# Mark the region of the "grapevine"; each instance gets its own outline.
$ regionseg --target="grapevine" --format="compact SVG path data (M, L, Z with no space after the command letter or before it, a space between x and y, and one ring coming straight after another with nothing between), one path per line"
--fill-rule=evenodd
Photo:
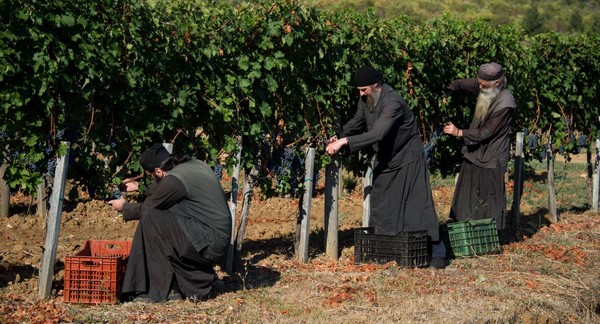
M243 169L260 166L260 179L273 178L279 194L297 195L304 184L302 151L316 138L339 131L339 125L353 117L358 93L350 83L351 75L363 65L372 65L384 72L384 81L399 91L411 107L423 136L425 152L431 172L454 173L460 164L459 144L435 131L446 119L467 126L475 103L460 99L447 105L438 103L452 79L476 76L479 65L492 60L502 64L509 78L509 86L517 102L513 131L528 129L526 157L545 158L546 138L551 138L555 154L577 154L598 137L597 117L599 113L600 36L591 34L555 34L524 35L518 26L496 25L485 19L470 24L444 16L418 25L405 19L382 20L375 13L346 10L328 12L306 7L296 1L256 1L235 5L217 1L207 10L205 2L163 1L154 2L109 0L104 2L67 0L40 5L38 0L8 0L0 2L0 63L1 103L0 144L4 161L9 163L5 178L10 187L34 191L44 175L54 175L57 158L67 152L59 144L65 140L71 143L68 177L94 188L106 188L108 183L142 172L138 159L143 149L156 142L171 142L176 149L206 161L219 161L229 168L230 161L220 161L219 156L236 156L237 136L243 136ZM364 168L354 155L343 155L342 166L356 172ZM317 156L324 156L324 145L317 145ZM273 141L281 134L285 148Z

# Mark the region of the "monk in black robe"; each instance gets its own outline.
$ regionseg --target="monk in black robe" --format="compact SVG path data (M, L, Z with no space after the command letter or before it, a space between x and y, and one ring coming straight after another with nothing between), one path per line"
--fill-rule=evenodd
M371 67L365 67L357 71L353 78L353 85L359 89L360 97L354 117L344 125L340 137L331 138L326 149L329 154L336 154L343 146L348 146L352 153L371 145L377 154L373 171L373 185L371 193L371 213L369 226L374 228L375 234L395 235L402 231L417 231L426 230L433 243L432 261L431 266L435 268L444 268L446 251L439 237L439 224L433 201L422 141L419 135L414 116L403 97L389 85L383 83L383 74Z
M444 126L444 133L463 138L464 144L462 150L463 160L457 182L451 209L450 218L459 221L495 218L498 231L504 229L509 225L508 215L505 209L506 203L506 198L504 178L510 155L510 130L516 105L514 97L507 87L507 79L500 65L492 62L480 66L477 78L463 79L454 80L448 88L453 95L461 92L478 97L472 121L467 129L460 129L450 122Z
M230 242L232 221L224 192L212 169L203 162L193 159L182 163L168 152L161 144L156 144L142 153L140 163L145 171L153 180L146 198L142 203L129 203L123 197L109 202L115 210L122 211L125 221L139 220L128 259L122 290L123 295L136 301L158 302L168 300L186 298L198 300L206 298L217 276L213 267L226 253ZM137 184L127 183L129 191L137 189Z

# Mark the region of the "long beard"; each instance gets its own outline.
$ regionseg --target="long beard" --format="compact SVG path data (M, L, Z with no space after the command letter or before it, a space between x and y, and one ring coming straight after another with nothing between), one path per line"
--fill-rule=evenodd
M374 108L377 104L380 94L379 92L374 91L369 95L362 96L365 102L368 109L372 112Z
M365 99L367 107L371 112L373 108L375 103L374 104L374 99L372 95L367 95Z
M487 116L491 103L495 100L500 91L499 88L494 87L487 89L481 89L480 93L477 99L476 107L475 112L473 117L473 121L475 124L479 124L484 121Z

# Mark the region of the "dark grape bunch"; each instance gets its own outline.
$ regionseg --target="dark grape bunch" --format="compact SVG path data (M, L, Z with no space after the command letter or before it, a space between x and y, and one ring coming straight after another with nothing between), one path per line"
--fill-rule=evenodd
M586 148L588 145L588 136L584 134L581 134L577 139L576 152L577 154L581 153L582 149Z
M538 146L538 139L537 135L533 134L527 137L528 140L527 145L529 149L536 149Z
M274 150L271 159L268 164L268 167L275 177L277 188L282 194L289 194L293 196L295 195L299 186L299 178L298 171L302 169L303 161L297 157L293 149L286 147Z
M221 163L217 163L213 168L213 173L214 171L216 177L220 182L221 180L223 175L223 171L224 167Z
M537 134L533 133L528 135L527 129L524 129L523 132L526 137L527 150L532 156L536 156L539 161L543 161L546 157L547 153L547 145L540 145L540 138Z

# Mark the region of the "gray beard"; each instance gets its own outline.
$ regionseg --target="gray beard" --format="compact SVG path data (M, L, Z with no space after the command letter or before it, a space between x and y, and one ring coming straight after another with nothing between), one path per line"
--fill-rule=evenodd
M473 117L473 121L475 124L479 124L484 121L487 116L491 103L495 100L500 91L500 89L496 87L488 89L481 89L481 90L477 99L476 107L475 112Z
M372 91L374 92L370 95L366 96L366 104L368 109L372 112L374 108L377 104L379 99L380 93L378 92Z

